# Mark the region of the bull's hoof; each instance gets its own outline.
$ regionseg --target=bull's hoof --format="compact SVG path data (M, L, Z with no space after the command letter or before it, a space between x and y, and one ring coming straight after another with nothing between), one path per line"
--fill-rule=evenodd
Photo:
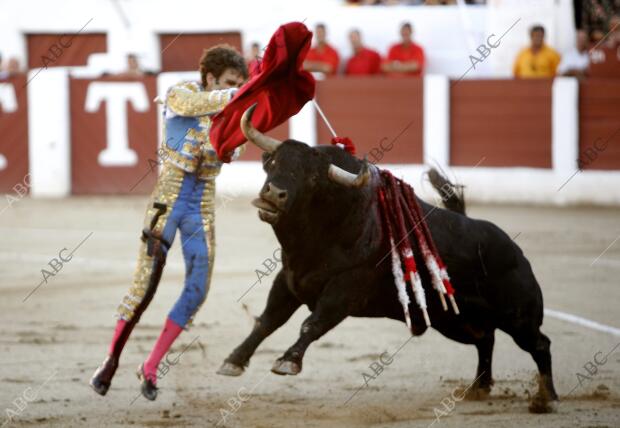
M464 395L464 399L470 401L478 401L485 400L490 396L491 387L473 386L465 391Z
M236 365L232 363L228 362L224 362L221 367L217 370L217 374L227 376L240 376L244 371L245 370L243 366Z
M549 400L549 394L546 393L542 394L539 391L532 399L528 408L530 413L538 414L542 414L555 413L557 410L557 406L558 400Z
M274 373L280 375L297 375L301 370L301 366L294 362L281 359L277 359L274 363L271 370Z

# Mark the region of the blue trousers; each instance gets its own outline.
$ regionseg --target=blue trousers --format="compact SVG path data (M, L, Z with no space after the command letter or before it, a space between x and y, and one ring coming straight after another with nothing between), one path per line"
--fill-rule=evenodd
M199 180L195 174L187 173L175 168L170 167L163 171L153 192L145 220L148 229L153 222L152 232L161 239L157 247L158 254L149 254L149 242L142 243L137 267L132 286L119 307L119 314L121 318L128 320L141 315L148 305L156 289L169 247L174 241L177 230L180 230L182 250L185 264L185 280L182 292L169 314L169 318L183 328L187 325L205 300L210 285L211 269L214 257L214 180ZM165 204L166 210L158 214L152 203Z

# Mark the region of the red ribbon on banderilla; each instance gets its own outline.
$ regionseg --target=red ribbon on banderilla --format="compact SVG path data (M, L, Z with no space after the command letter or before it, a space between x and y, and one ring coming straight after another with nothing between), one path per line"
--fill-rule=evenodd
M445 266L438 253L420 207L416 200L413 190L408 184L400 180L396 180L390 172L383 170L381 174L381 184L378 191L382 215L390 242L392 265L392 272L394 277L399 299L403 309L407 325L411 330L412 322L408 306L410 302L406 289L406 281L409 281L416 302L422 313L425 325L430 326L430 319L428 314L426 296L416 264L410 242L409 235L413 232L428 271L430 275L433 287L437 292L444 310L448 310L444 295L447 295L454 312L459 315L459 310L453 295L454 291ZM407 232L405 217L410 227Z
M403 308L406 323L411 332L412 324L409 308L410 300L407 291L407 281L409 281L415 301L422 313L425 325L430 327L431 323L427 308L426 294L416 264L409 238L412 231L430 276L433 288L437 291L442 307L446 312L448 308L445 297L447 296L455 315L460 313L454 297L454 291L449 278L446 267L441 258L436 247L420 206L417 201L412 187L403 181L396 179L388 170L381 170L381 183L378 188L381 211L390 244L391 251L392 270L399 300ZM331 144L340 146L354 156L356 151L353 141L346 137L339 137L318 104L313 98L313 105L331 132L332 136ZM411 228L407 232L405 217Z
M338 137L334 129L320 107L315 99L313 99L312 102L315 108L323 120L330 131L332 135L331 144L340 146L349 153L354 156L356 153L356 149L354 144L350 138L346 137Z

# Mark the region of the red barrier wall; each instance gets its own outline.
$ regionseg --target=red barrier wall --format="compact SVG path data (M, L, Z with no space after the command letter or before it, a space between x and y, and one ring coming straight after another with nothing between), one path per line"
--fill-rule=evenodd
M27 34L28 56L28 68L67 66L77 66L86 65L89 56L94 53L98 53L107 52L107 39L105 33L78 34L74 33L59 33L55 34Z
M579 136L579 148L582 168L588 170L620 170L620 80L602 79L590 79L580 82L579 107L580 113Z
M71 145L71 182L73 194L131 194L150 193L156 180L157 170L153 171L152 162L157 160L157 144L158 132L156 105L152 101L156 94L156 77L148 76L143 78L130 80L111 77L96 79L70 79ZM131 103L127 102L127 124L129 148L137 152L138 162L133 166L102 166L98 161L98 156L107 147L106 110L106 102L101 102L96 112L86 112L85 105L89 85L94 82L129 82L139 82L145 87L148 106L147 112L136 112Z
M70 79L71 181L73 194L144 194L150 192L156 180L157 171L153 171L153 161L157 160L158 126L156 105L152 101L156 94L156 76L130 80L110 77L95 79ZM451 143L450 157L451 165L511 167L519 166L551 168L551 80L470 80L451 85L450 106ZM316 98L339 135L351 137L358 149L358 157L368 153L370 161L382 163L421 163L423 158L423 85L420 79L392 79L367 77L347 78L334 77L318 82ZM579 136L581 153L596 151L596 158L583 163L583 169L620 171L620 80L590 79L580 82L580 111ZM126 116L129 148L137 153L138 160L135 165L119 166L102 166L97 158L107 146L107 101L101 101L92 113L86 110L87 93L92 82L131 82L140 84L147 107L146 111L138 111L130 101L126 102ZM16 183L28 184L24 181L28 173L28 116L26 75L20 75L0 82L15 92L15 112L6 97L0 108L0 152L8 166L0 171L0 192L13 193ZM317 136L321 144L328 144L331 136L321 118L317 115ZM282 140L288 139L289 125L288 121L268 134ZM260 160L261 151L250 145L241 160ZM380 151L381 143L392 148Z
M17 198L13 188L19 183L26 188L29 182L27 176L29 171L28 150L28 115L26 75L20 74L0 81L0 85L7 85L1 90L6 91L6 104L2 103L3 99L0 98L0 153L6 160L6 165L4 169L0 169L0 192L12 193ZM11 93L15 95L15 105L7 105Z
M225 32L221 33L183 34L159 34L161 54L161 71L193 71L199 69L199 62L204 50L216 45L225 43L231 45L240 51L242 50L241 41L241 34L238 32Z
M451 82L450 107L450 164L458 166L472 166L479 163L484 167L528 167L551 168L551 93L552 79L538 79L536 80L465 80L458 82Z
M367 153L370 162L387 163L421 163L423 146L423 87L422 80L417 78L399 79L391 79L372 77L334 77L318 82L316 97L317 101L339 136L347 136L355 143L360 157ZM324 122L317 113L318 140L319 144L329 144L332 136ZM382 142L384 147L393 147L389 150L378 153Z

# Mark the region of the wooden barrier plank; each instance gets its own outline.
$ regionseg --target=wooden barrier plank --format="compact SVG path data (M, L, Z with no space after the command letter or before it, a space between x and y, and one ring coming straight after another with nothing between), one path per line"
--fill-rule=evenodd
M316 97L322 109L339 136L346 136L352 139L357 148L357 154L361 157L368 153L369 161L381 163L422 163L423 139L423 89L422 80L418 78L404 78L400 79L377 77L334 77L318 82ZM319 144L329 144L332 136L322 119L317 115L317 137ZM382 142L384 147L393 147L388 150L380 150Z
M551 91L552 79L540 79L538 80L465 80L451 85L450 106L451 142L450 149L450 164L457 166L472 166L478 164L489 167L526 167L551 168Z
M620 170L620 79L586 79L580 83L580 96L579 107L580 113L579 148L581 167L585 170Z

